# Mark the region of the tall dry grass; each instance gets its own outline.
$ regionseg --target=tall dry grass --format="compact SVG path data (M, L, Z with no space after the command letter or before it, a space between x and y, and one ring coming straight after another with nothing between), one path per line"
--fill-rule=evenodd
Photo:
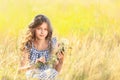
M120 80L120 40L120 34L114 30L106 31L106 33L102 34L93 30L94 31L89 31L86 35L82 36L77 32L70 35L66 38L69 40L69 46L71 46L73 48L68 50L67 51L65 54L65 58L63 66L61 71L58 77L59 77L60 80ZM26 80L25 77L24 72L22 73L18 73L18 69L20 64L20 54L18 45L21 37L11 38L8 36L6 36L5 39L2 39L0 47L0 79L3 80ZM57 37L61 38L63 37L59 36Z

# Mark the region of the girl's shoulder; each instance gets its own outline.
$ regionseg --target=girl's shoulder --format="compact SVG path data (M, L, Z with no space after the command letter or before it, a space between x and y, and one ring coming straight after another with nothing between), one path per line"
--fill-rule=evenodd
M28 50L30 50L32 48L33 44L31 43L26 43L25 45L25 49Z

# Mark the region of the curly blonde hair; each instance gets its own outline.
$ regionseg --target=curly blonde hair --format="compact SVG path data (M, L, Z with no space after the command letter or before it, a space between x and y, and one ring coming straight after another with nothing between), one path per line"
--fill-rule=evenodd
M34 16L36 17L32 20L34 21L29 24L31 25L28 25L28 28L25 39L24 40L21 45L20 51L21 49L21 51L30 50L31 46L32 48L32 43L35 39L35 28L39 26L40 24L41 26L43 22L47 23L48 29L48 35L46 36L46 40L48 40L50 44L50 53L52 50L52 40L51 42L52 35L52 31L53 33L52 27L49 20L46 16L39 14L41 15Z

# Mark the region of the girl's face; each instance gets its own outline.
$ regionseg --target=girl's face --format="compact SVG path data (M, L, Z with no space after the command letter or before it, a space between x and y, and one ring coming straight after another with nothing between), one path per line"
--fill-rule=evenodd
M48 27L47 23L43 22L42 24L35 28L35 35L36 39L41 40L46 38L48 34Z

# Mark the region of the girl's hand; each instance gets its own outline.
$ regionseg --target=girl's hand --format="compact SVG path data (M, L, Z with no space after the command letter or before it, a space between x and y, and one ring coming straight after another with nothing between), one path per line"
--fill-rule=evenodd
M54 66L57 71L60 72L61 69L63 64L64 57L64 53L63 52L59 52L58 54L57 52L57 57L58 59L55 64Z
M46 61L45 56L41 56L40 58L36 59L36 63L39 62L45 63Z
M61 52L57 54L57 57L59 61L59 63L63 63L64 58L64 54L65 53Z

